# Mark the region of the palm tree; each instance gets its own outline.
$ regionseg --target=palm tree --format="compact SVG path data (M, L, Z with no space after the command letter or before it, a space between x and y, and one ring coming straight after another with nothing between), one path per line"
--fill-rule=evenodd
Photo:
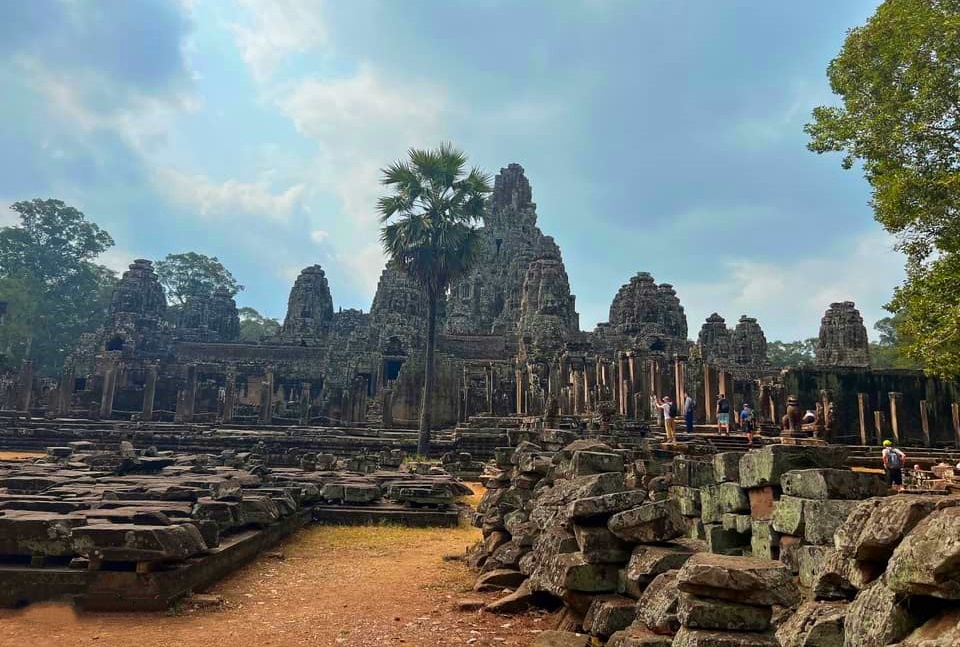
M392 188L393 194L377 200L382 224L381 241L387 254L398 267L422 286L428 300L428 316L424 379L420 413L418 451L421 456L426 456L430 448L434 381L434 359L438 305L446 293L451 283L469 271L476 255L478 231L473 225L483 215L486 194L491 193L490 176L475 167L466 173L466 155L449 144L443 144L436 150L408 150L408 161L398 161L382 170L382 184Z

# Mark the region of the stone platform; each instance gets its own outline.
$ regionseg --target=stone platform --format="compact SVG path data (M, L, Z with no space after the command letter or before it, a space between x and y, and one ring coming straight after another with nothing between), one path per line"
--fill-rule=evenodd
M373 508L366 506L333 506L315 505L312 512L314 521L321 524L354 526L363 525L392 524L413 527L455 527L459 524L460 516L456 510L447 509L443 510L424 508L413 508L383 504Z

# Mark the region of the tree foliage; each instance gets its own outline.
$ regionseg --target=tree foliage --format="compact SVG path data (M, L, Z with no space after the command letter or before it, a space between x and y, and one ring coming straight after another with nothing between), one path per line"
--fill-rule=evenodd
M781 368L811 366L815 360L815 349L817 338L789 342L777 341L768 342L767 353L771 366Z
M236 280L230 271L226 269L218 259L194 252L187 252L178 254L168 254L163 260L156 262L156 270L160 282L175 305L182 305L190 295L208 295L219 289L226 289L233 297L244 288Z
M907 348L911 341L903 336L904 331L903 314L897 314L892 317L888 317L878 320L873 327L879 334L879 342L870 342L870 350L871 362L874 368L889 369L920 369L924 366L908 355Z
M491 192L490 176L476 168L466 171L467 157L449 143L434 150L409 149L407 161L398 161L382 170L382 183L392 190L392 194L380 198L377 205L382 221L381 241L387 254L394 263L423 287L428 303L428 325L425 358L425 377L420 416L420 432L418 451L424 456L429 450L432 419L434 357L438 306L452 282L468 272L476 256L478 233L474 223L483 215L487 194Z
M828 76L833 91L842 98L843 105L818 107L806 129L811 138L808 147L816 152L844 151L843 167L850 168L859 161L873 190L872 201L877 221L898 237L900 249L908 255L908 277L887 308L900 315L895 325L905 340L905 352L933 373L949 376L960 375L960 317L960 293L946 288L960 279L960 203L960 0L886 0L864 26L851 30L840 53L829 65Z
M14 203L10 208L19 215L20 224L0 229L0 299L7 301L8 311L0 334L7 362L13 365L26 358L35 360L39 374L54 374L61 369L64 357L75 345L81 333L95 329L103 320L116 279L115 273L93 261L114 244L110 235L86 218L82 212L58 200L35 200Z
M247 342L258 342L265 338L273 337L279 332L281 325L277 319L269 318L262 315L255 309L251 307L243 307L239 309L240 327L240 341Z

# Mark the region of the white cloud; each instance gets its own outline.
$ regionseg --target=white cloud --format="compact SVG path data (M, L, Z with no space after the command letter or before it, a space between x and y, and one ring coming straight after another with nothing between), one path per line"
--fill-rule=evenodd
M319 244L325 243L329 238L330 234L326 231L322 230L316 230L311 232L310 236L313 241Z
M238 48L253 77L258 81L265 81L271 76L282 61L291 55L302 54L327 44L328 32L323 14L323 3L319 0L239 0L239 4L245 9L249 17L249 23L244 25L234 24L233 28Z
M869 332L873 335L872 323L888 314L876 305L889 301L894 287L903 279L903 257L893 250L894 239L883 231L871 231L835 249L823 249L828 254L814 256L786 255L777 262L759 262L742 258L727 259L720 263L717 280L699 283L686 283L675 287L687 313L691 337L695 338L704 320L711 312L719 311L731 328L743 313L756 317L770 340L779 339L786 341L816 336L822 315L832 302L850 300L858 304Z
M353 253L345 253L337 255L336 260L346 268L349 280L353 283L356 288L369 295L374 295L382 271L386 263L386 259L379 244L370 244Z
M95 262L108 268L120 274L127 270L134 260L142 257L126 248L114 246L109 249L98 257Z
M180 204L198 211L200 216L211 218L226 216L245 215L284 220L296 209L303 199L305 188L304 184L296 184L277 195L265 182L246 183L231 179L221 183L214 182L205 176L188 174L172 168L160 168L155 173L154 181L158 189Z

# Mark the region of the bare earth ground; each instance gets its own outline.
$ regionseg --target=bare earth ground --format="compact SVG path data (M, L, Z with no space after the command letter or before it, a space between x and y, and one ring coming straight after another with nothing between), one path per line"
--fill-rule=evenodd
M256 647L405 645L428 646L453 645L493 646L529 645L537 631L550 628L550 617L541 614L509 619L475 611L458 611L456 602L466 599L495 599L500 594L474 594L471 589L475 576L463 563L443 561L443 555L460 554L480 536L476 528L438 529L410 529L394 527L313 527L302 530L279 547L284 559L264 555L209 590L227 602L223 609L199 609L187 604L180 611L164 614L77 614L67 606L35 605L20 611L0 610L0 645L26 647L90 645L152 647L178 646Z

